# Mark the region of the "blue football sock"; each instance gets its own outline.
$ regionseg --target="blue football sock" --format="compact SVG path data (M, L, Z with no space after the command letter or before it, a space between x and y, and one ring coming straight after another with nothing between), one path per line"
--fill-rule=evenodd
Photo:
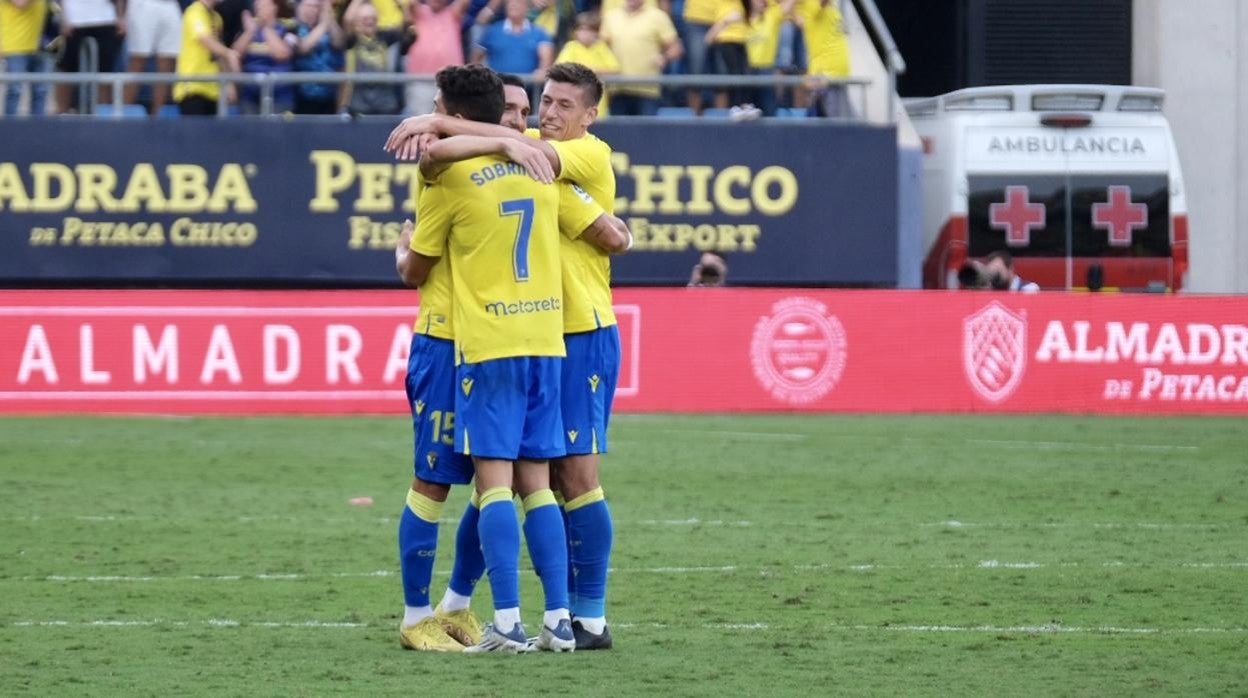
M545 610L569 609L567 557L568 551L562 517L553 494L548 488L531 494L522 501L525 512L524 533L531 559L542 584L545 596Z
M558 502L567 545L566 555L567 559L566 565L567 571L567 584L569 592L569 608L573 607L576 602L576 595L575 572L572 562L572 552L569 520L562 497L556 494L556 501Z
M455 555L449 584L449 588L456 593L465 597L471 597L479 580L486 568L478 527L480 516L477 496L475 491L465 510L458 525L455 541Z
M607 574L613 538L613 525L609 508L600 487L567 502L566 508L569 522L569 540L572 551L572 561L575 583L575 601L571 609L574 616L596 618L605 617Z
M429 605L429 588L431 583L438 537L438 521L443 503L431 499L413 490L409 490L406 505L401 514L398 531L398 539L401 573L405 604L410 607L424 607Z
M495 609L510 609L519 607L519 581L518 568L520 549L520 530L510 488L500 487L488 490L481 495L478 529Z

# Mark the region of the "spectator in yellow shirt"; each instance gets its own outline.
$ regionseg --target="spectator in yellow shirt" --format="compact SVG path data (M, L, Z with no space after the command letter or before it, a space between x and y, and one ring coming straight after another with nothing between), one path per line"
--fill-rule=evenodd
M836 3L829 0L799 0L793 17L801 28L808 57L807 75L811 78L808 84L814 91L811 100L811 109L816 115L831 117L851 117L852 113L844 85L830 85L825 78L846 78L850 73L848 41L843 28L843 19Z
M47 73L47 60L40 50L40 40L48 9L46 0L0 0L0 63L4 72L17 73ZM39 116L45 113L48 84L34 81L31 85L30 116ZM24 83L12 82L7 85L5 99L5 116L16 116Z
M716 11L718 0L685 0L683 10L685 50L687 73L694 75L709 74L711 65L708 60L708 43L707 34L716 20ZM705 95L701 88L690 88L686 94L687 103L695 114L701 114Z
M574 27L572 40L568 41L555 59L555 63L578 63L594 70L599 76L619 74L621 69L619 61L606 42L599 38L601 22L597 12L584 12L577 15ZM608 101L605 92L599 103L597 120L601 120L608 115Z
M713 74L722 75L745 75L749 69L746 49L749 27L746 20L746 16L750 9L749 0L718 0L715 13L716 19L705 36ZM727 108L729 104L740 105L746 102L746 94L744 90L734 88L730 90L718 90L714 99L716 108Z
M781 31L785 16L791 12L796 0L784 0L783 4L775 0L750 0L752 11L749 18L749 26L746 47L751 75L762 76L774 76L779 74L777 62ZM754 89L753 104L762 110L764 116L775 116L777 108L777 92L775 87L765 86Z
M622 76L652 76L660 74L668 63L681 57L683 49L670 17L658 7L644 5L642 0L625 0L624 6L613 9L603 16L601 35L618 59ZM658 85L639 84L619 87L612 91L611 102L612 112L617 115L654 115L658 109L660 90Z

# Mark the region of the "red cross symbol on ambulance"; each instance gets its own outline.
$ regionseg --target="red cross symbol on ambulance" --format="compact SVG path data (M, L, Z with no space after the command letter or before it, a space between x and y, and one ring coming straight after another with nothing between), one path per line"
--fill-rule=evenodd
M1147 205L1143 203L1131 203L1131 191L1129 186L1115 185L1107 187L1108 203L1095 203L1092 207L1092 223L1094 227L1107 229L1109 245L1117 247L1125 247L1130 245L1134 229L1147 227Z
M1030 233L1033 228L1043 228L1045 221L1045 204L1029 203L1029 187L1015 185L1006 187L1005 202L991 204L989 208L989 221L992 228L1006 230L1006 245L1013 247L1024 247L1030 243Z

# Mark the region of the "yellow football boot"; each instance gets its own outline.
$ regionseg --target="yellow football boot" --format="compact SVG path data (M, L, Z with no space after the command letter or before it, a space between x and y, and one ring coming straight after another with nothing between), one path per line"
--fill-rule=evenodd
M444 632L448 635L461 643L465 647L475 646L481 642L484 628L478 618L474 615L470 609L463 609L449 612L443 611L439 605L435 610L434 617L438 619Z
M421 651L454 652L463 652L464 646L444 631L438 618L430 616L413 625L400 628L400 638L402 646L406 649Z

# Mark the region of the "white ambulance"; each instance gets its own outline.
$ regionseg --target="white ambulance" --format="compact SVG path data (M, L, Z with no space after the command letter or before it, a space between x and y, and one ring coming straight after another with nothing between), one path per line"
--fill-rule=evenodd
M1096 85L1029 85L967 88L937 97L906 100L906 107L924 148L923 221L925 240L924 287L957 288L957 272L967 261L1000 250L1011 252L1018 275L1047 289L1178 290L1184 286L1188 263L1188 219L1180 166L1170 128L1162 112L1164 92L1154 88Z

